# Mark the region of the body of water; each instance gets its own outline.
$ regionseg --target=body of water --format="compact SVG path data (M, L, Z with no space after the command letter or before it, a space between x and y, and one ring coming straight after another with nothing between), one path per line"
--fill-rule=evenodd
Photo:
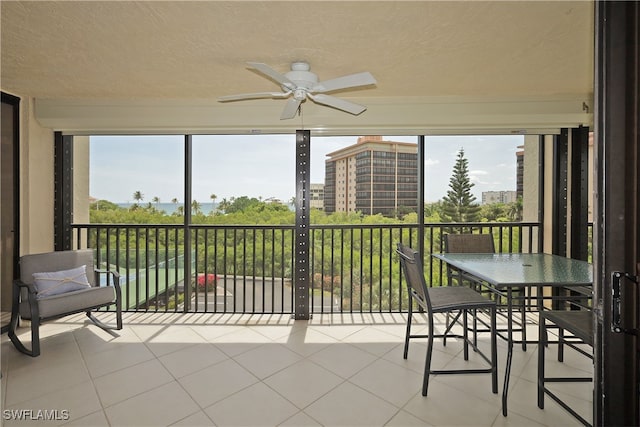
M156 203L150 202L151 206L155 207L159 211L163 211L167 214L175 213L179 206L183 206L183 203L176 203L166 202ZM215 209L218 204L210 202L208 203L200 203L200 209L203 214L208 214ZM127 209L136 203L117 203L118 206ZM143 201L139 203L140 206L145 207L149 205L149 202Z

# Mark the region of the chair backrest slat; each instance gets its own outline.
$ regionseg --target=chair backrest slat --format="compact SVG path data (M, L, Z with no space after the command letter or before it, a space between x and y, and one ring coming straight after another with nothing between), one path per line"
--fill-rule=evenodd
M444 251L450 253L494 253L495 251L493 236L490 234L448 234L444 235Z
M402 268L409 291L419 298L419 303L430 312L431 310L431 304L423 271L423 267L418 252L409 247L402 244L403 243L398 243L396 251L399 255Z

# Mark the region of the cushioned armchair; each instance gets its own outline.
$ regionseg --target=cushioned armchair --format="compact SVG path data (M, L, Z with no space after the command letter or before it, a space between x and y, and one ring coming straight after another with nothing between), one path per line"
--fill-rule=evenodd
M114 271L101 271L94 268L93 249L62 251L21 256L20 262L20 279L14 281L11 320L8 334L15 347L21 352L34 357L40 355L39 328L41 322L81 312L86 312L87 317L98 326L104 329L122 329L121 304L121 293L118 273ZM116 305L116 326L110 326L103 323L93 316L92 310L111 305ZM24 346L16 334L19 318L31 320L31 350ZM107 286L100 286L99 274L107 274ZM111 277L111 286L108 284Z

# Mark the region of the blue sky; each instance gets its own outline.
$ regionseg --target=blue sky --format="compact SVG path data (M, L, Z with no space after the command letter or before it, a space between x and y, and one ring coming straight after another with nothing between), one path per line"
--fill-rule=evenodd
M295 135L221 135L217 136L194 136L193 151L193 198L202 203L211 202L210 195L215 193L218 202L225 198L244 196L268 198L272 196L287 202L295 194ZM157 196L161 202L170 202L173 198L183 201L184 185L183 179L184 159L183 136L91 136L90 173L90 196L117 202L132 202L134 191L142 191L145 203ZM524 138L518 134L497 136L428 136L425 143L426 161L425 198L428 202L437 201L445 195L458 150L462 147L469 162L470 176L474 185L472 192L480 202L482 191L516 190L516 153ZM324 166L327 153L355 143L358 137L313 137L311 143L311 174L313 183L324 183ZM400 137L388 136L383 139L416 143L418 137Z

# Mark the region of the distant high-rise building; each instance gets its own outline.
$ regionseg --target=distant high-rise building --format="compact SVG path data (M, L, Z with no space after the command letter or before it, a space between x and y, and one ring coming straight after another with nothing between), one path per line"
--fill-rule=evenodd
M326 212L352 212L359 211L365 214L379 214L388 215L403 209L416 211L418 190L417 175L417 144L391 141L383 141L382 136L364 136L358 138L357 143L334 152L327 154L325 173L324 206Z
M514 203L517 199L517 191L487 191L482 193L482 204L503 203Z
M318 183L310 183L310 208L324 209L324 184Z
M517 160L516 168L517 166L516 173L516 189L517 197L523 197L524 191L524 146L518 146L519 150L516 153L516 162Z

